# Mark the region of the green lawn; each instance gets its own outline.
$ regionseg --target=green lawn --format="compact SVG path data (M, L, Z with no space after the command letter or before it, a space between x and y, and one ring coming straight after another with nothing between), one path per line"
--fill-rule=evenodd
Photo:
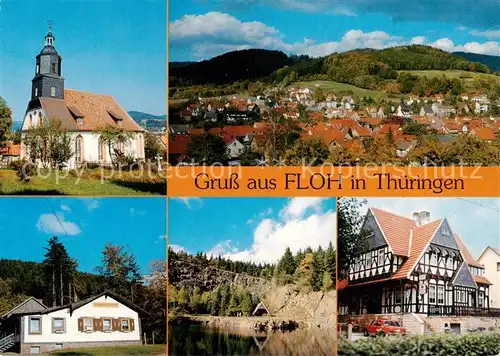
M345 92L350 91L354 94L351 95L362 97L372 97L377 99L384 98L391 100L400 101L399 97L394 95L390 96L390 94L386 92L370 90L361 88L348 84L331 81L310 81L308 82L296 82L289 86L289 88L294 87L307 87L314 88L318 86L324 91L328 92L332 91L337 92Z
M85 171L79 176L63 171L53 171L50 173L42 172L43 175L36 176L28 182L23 182L18 178L16 170L2 169L0 172L0 195L78 195L101 196L156 195L160 194L164 195L166 191L166 182L165 178L155 177L139 178L132 175L139 172L117 172L112 176L107 171L103 171L104 177L108 177L101 180L101 170L91 170Z
M448 70L444 71L436 70L427 70L423 71L417 70L406 70L397 72L404 72L419 76L426 76L430 78L438 77L444 75L449 78L454 78L463 79L469 81L475 78L485 78L494 79L500 82L500 77L492 74L479 73L473 72L464 71L456 70Z
M69 356L140 356L145 355L156 356L160 356L166 355L166 345L145 345L141 346L131 346L109 347L84 348L63 350L51 352L50 355Z

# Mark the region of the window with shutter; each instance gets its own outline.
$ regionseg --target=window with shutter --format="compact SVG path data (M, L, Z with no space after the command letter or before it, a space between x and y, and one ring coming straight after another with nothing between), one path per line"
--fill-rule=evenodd
M103 331L106 332L111 332L113 330L112 325L112 319L106 318L104 318L103 321Z

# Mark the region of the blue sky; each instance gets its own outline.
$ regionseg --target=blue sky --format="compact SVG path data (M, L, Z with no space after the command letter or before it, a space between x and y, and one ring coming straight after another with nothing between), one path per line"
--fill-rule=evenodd
M185 250L193 254L199 251L216 256L221 255L236 260L263 262L274 262L281 257L287 246L294 252L309 246L316 248L320 246L327 247L330 241L334 244L336 233L335 199L314 198L183 198L169 200L169 245L175 250Z
M364 212L370 206L376 207L387 210L396 214L411 218L413 213L424 210L430 212L432 221L441 218L447 218L451 228L454 232L458 234L473 256L477 259L487 246L500 248L500 199L496 198L404 198L369 198L366 205L363 209Z
M127 246L135 255L143 273L148 273L151 261L157 259L166 260L166 203L164 198L44 198L40 197L30 198L0 198L0 258L42 262L47 239L57 235L67 248L69 255L78 261L80 271L93 272L94 268L100 264L101 252L106 243ZM54 212L58 215L59 220L55 217Z
M0 13L1 21L0 95L6 99L14 114L14 120L22 120L28 103L30 99L31 83L35 70L34 59L44 45L44 37L47 32L47 21L53 21L53 32L56 38L55 45L62 58L62 71L66 88L113 95L126 110L135 110L160 115L166 112L165 88L166 34L166 7L165 0L150 0L146 1L128 0L87 1L55 0L3 0Z
M172 0L170 4L170 61L197 60L208 58L232 50L248 48L261 48L276 49L291 53L302 53L318 56L363 47L379 48L410 43L427 44L450 51L462 50L470 52L500 55L500 25L498 21L500 4L497 0L457 1L443 0L431 1L409 0L334 0L330 1L322 0Z

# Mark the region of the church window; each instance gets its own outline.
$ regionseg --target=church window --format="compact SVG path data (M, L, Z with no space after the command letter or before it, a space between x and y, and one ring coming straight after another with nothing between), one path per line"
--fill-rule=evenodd
M76 163L80 163L82 162L83 150L83 139L81 135L80 135L76 137L75 144L75 159Z
M36 69L36 74L39 74L40 70L40 66L37 62Z
M56 88L55 87L51 87L51 96L54 97L56 96Z
M52 73L56 73L56 65L55 63L51 63L51 71Z
M38 88L35 88L35 97L39 96L38 95Z

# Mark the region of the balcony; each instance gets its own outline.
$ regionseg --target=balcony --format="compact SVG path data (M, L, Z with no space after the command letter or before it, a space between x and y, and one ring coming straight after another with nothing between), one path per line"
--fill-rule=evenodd
M500 317L500 309L494 308L484 308L464 306L429 306L427 316L460 316L466 317L470 316L483 317Z

